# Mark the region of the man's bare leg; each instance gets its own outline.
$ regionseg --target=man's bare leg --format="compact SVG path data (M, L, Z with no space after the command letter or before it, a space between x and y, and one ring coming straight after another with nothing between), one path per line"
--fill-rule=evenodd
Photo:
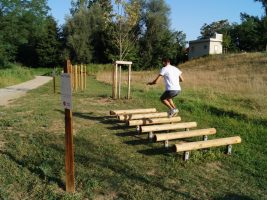
M170 105L172 109L176 109L176 108L175 104L174 104L172 99L167 99L167 100Z
M168 107L169 109L173 109L173 108L168 99L164 99L163 101L162 99L162 103Z

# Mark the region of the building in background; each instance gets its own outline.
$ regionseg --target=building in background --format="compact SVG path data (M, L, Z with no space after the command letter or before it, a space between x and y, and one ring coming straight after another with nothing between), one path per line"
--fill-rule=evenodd
M189 41L189 60L203 56L207 55L216 54L222 54L223 52L222 41L223 43L223 35L221 34L217 34L217 32L213 38L205 39L201 39L197 40Z

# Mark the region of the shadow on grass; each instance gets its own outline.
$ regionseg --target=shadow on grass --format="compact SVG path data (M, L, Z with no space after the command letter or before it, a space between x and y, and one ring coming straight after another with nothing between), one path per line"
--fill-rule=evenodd
M117 119L112 116L97 116L93 114L95 113L91 112L87 113L77 112L73 112L73 116L76 117L88 120L96 121L104 124L112 124L110 125L116 124L117 126L121 126L123 125L119 124ZM64 115L64 111L59 109L55 109L55 111L59 112Z
M140 140L135 140L127 141L123 142L126 144L135 146L136 145L145 145L149 144L149 143L148 139L138 139Z
M116 149L113 149L105 145L102 146L100 151L99 144L94 144L94 141L88 141L84 138L75 137L75 144L80 147L75 152L75 162L80 165L84 166L85 171L86 175L84 176L85 180L84 187L90 187L85 185L88 176L88 180L91 176L90 171L86 170L90 166L94 163L94 176L99 182L103 182L104 187L106 187L102 189L109 190L107 186L116 190L122 198L130 198L127 194L130 185L135 184L142 184L146 188L156 188L160 191L170 195L170 194L187 199L193 199L187 192L181 191L177 191L176 187L172 188L163 184L161 178L156 176L149 176L141 169L137 162L133 165L133 161L125 162L128 158L122 157L118 153ZM51 145L50 148L52 148L59 152L64 153L64 149L57 145ZM166 153L166 149L163 150L153 150L153 152L161 153L164 152ZM124 183L122 184L114 185L114 183ZM155 195L152 191L150 194ZM110 170L114 172L110 174ZM150 189L153 191L154 189Z
M215 198L212 200L253 200L253 199L247 196L237 194L233 194L229 193L231 194L226 194L226 195L222 197Z
M162 147L158 148L155 148L142 150L138 150L137 152L142 154L150 156L157 155L166 154L175 152L173 148L171 147L168 148Z
M116 135L120 137L124 137L135 136L137 132L135 131L128 131L126 132L120 133L116 133Z
M204 108L206 110L212 114L220 117L220 116L224 116L233 118L245 121L249 121L255 124L264 125L262 126L267 126L267 120L263 119L252 119L247 116L247 115L230 110L225 110L220 108L214 107L216 106L205 105Z
M22 160L19 160L15 158L12 154L8 152L4 152L0 150L0 153L7 156L9 159L16 163L20 166L27 169L32 173L36 175L41 179L48 182L53 182L57 184L58 186L64 190L65 190L65 183L63 183L61 179L57 177L51 176L46 175L43 171L43 170L38 167L39 166L33 167L29 167L27 163Z

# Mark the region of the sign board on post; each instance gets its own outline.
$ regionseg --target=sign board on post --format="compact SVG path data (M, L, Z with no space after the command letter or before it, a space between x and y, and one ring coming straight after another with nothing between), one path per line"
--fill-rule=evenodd
M61 95L62 103L65 109L67 109L71 110L72 108L72 97L71 82L71 78L70 74L66 73L62 73L64 74L61 74Z

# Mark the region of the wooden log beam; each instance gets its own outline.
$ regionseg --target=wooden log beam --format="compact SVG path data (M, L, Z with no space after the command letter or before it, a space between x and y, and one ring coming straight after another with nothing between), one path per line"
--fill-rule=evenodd
M118 119L121 121L133 120L142 119L157 118L164 117L168 117L168 113L166 112L162 112L158 113L156 112L154 113L148 113L134 114L118 115Z
M216 139L205 141L190 142L186 143L179 144L175 144L175 151L178 152L182 152L189 151L193 150L202 149L213 147L224 146L234 144L241 143L241 138L238 136L233 136L235 137L231 137Z
M168 118L164 117L166 118L147 118L135 120L130 120L125 123L129 126L149 125L152 124L161 124L168 123L179 122L181 121L181 117L174 117L170 118L166 117Z
M121 110L112 110L110 111L110 115L125 115L130 114L145 113L152 113L156 112L156 108L149 108L145 109L137 109Z
M148 132L160 131L167 130L174 130L179 129L192 128L197 127L197 123L195 122L183 122L185 123L168 124L158 125L146 126L142 126L140 129L140 131L141 133Z
M172 140L186 138L201 136L208 135L216 134L216 129L214 128L209 128L207 129L202 129L187 131L177 132L162 134L156 134L154 137L154 141L157 142L161 141Z
M122 65L132 65L132 62L130 61L115 61L115 64Z

